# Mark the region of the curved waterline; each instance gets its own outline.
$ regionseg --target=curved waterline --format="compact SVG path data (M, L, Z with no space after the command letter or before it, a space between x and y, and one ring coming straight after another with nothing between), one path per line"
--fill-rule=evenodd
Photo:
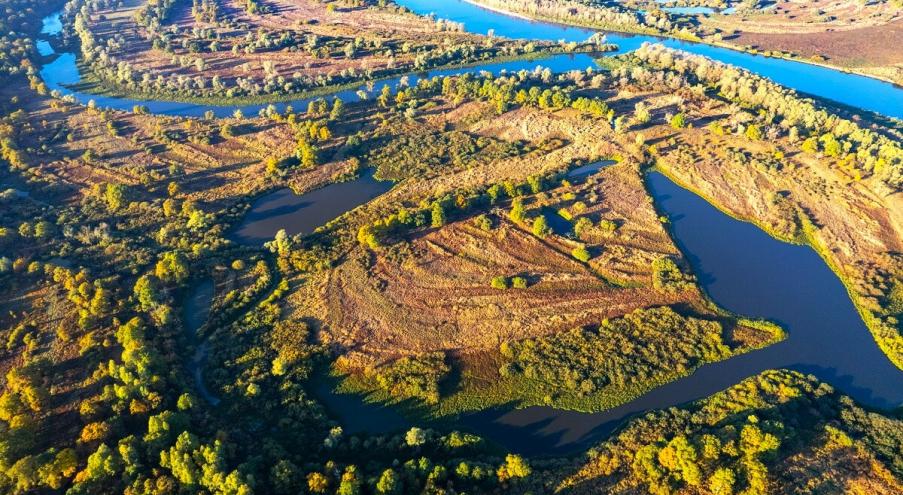
M592 414L538 407L515 410L490 410L463 416L459 423L515 450L528 453L547 453L563 450L572 450L603 437L630 416L651 409L670 407L710 395L764 370L781 367L811 373L867 405L886 408L903 405L903 375L880 351L860 318L840 281L812 249L782 243L749 224L730 218L694 194L675 185L662 175L654 174L647 179L658 206L671 217L674 237L691 262L703 287L716 303L736 313L778 320L789 332L788 340L767 348L704 366L691 375L658 388L636 400L605 412ZM878 112L897 117L903 114L901 91L872 79L790 61L761 57L705 45L641 36L610 35L610 39L629 49L651 40L744 67L802 91L869 109L869 99L857 104L799 86L815 76L794 73L796 66L817 72L826 71L840 76L844 85L853 80L853 87L839 87L845 96L869 96L861 84L884 84L877 97L888 99ZM64 53L40 72L55 78L51 89L58 89L84 103L93 98L99 106L130 110L135 105L146 105L153 113L198 116L211 109L218 116L230 115L237 108L249 115L269 105L217 106L115 98L75 93L64 86L80 81L74 55ZM464 4L490 17L488 24L505 18L504 26L487 24L498 34L513 37L511 28L523 29L532 38L585 40L591 30L534 22L494 13L454 0L430 5L430 11ZM472 72L530 69L541 63L556 71L585 68L593 63L587 55L557 56L541 61L499 63L466 69L452 69L429 72L426 77ZM720 58L724 54L766 64L766 68L785 67L791 76L804 78L795 85L741 63ZM471 23L439 11L439 16L473 27ZM336 94L353 101L357 98L356 89ZM339 410L338 416L359 415L359 410ZM277 105L305 105L309 98ZM423 0L397 0L408 7ZM402 77L381 84L399 84ZM548 37L553 32L568 35Z
M706 44L645 35L607 33L608 40L619 46L619 50L606 55L633 51L646 42L654 42L740 67L800 92L896 118L903 118L903 89L887 82L826 67L795 61L752 54ZM238 109L245 115L254 115L271 105L281 112L288 106L300 109L321 96L299 98L283 102L228 105L204 104L99 95L72 89L82 81L75 53L65 52L41 67L40 75L49 89L71 96L79 103L86 104L90 101L103 108L130 111L137 105L145 106L153 114L199 117L210 111L217 117L229 117ZM430 0L395 0L400 4L421 15L434 14L442 18L462 23L469 32L486 34L491 29L496 35L518 39L584 41L597 31L591 29L531 20L494 11L460 0L447 0L437 3ZM419 79L468 73L489 72L495 74L546 67L555 72L584 69L597 66L588 54L554 55L542 59L495 62L460 68L434 70L371 82L372 90L367 92L368 84L364 82L355 88L340 90L328 95L349 102L360 101L359 91L365 91L369 95L377 94L385 85L395 90L401 83L415 84ZM42 36L55 36L61 31L60 12L43 19ZM42 55L53 54L46 40L39 40Z
M39 73L49 90L74 98L76 102L85 105L92 101L97 107L131 112L136 106L143 106L152 114L175 116L200 117L211 111L216 118L231 117L237 110L246 116L257 115L262 109L273 108L281 112L290 106L297 110L305 110L309 102L327 97L340 99L347 102L361 101L361 92L369 97L376 97L386 85L394 90L403 85L415 85L419 80L468 73L476 74L487 72L497 75L504 72L516 72L524 70L533 70L538 67L547 68L555 73L591 68L597 66L592 57L586 54L559 54L537 59L491 62L464 67L424 71L360 84L352 88L340 90L323 95L304 97L279 102L221 105L110 96L81 91L77 89L83 81L75 53L62 51L52 60L42 65ZM56 36L62 27L59 20L61 13L56 13L43 19L44 28L41 33L46 36ZM54 53L47 40L38 40L42 55L50 55Z
M669 47L708 57L715 60L740 67L797 91L896 118L903 118L903 89L881 80L808 63L753 54L707 44L653 36L616 33L606 33L609 41L618 45L621 50L610 55L634 50L645 42L659 43ZM491 10L462 0L394 0L398 4L404 6L421 15L434 14L438 17L464 24L465 29L470 32L484 34L493 29L495 35L518 39L584 41L598 30L526 19Z
M600 413L584 413L540 407L510 410L490 410L464 416L462 422L479 433L522 453L539 454L560 451L571 451L602 439L631 416L650 410L671 407L709 396L768 369L787 368L813 375L868 406L879 408L894 408L903 405L903 373L880 351L840 281L812 248L780 242L754 225L731 218L695 194L675 184L662 174L652 172L646 179L657 207L671 219L672 232L680 248L688 257L702 287L719 306L740 314L765 318L779 322L788 332L787 339L771 346L700 367L693 374L657 388L633 401Z

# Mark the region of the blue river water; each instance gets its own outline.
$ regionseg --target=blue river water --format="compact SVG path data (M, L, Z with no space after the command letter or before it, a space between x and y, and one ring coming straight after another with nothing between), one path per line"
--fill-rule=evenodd
M705 44L651 36L608 33L607 37L610 42L619 45L621 52L632 51L645 42L661 43L666 46L709 57L715 60L741 67L798 91L896 118L903 118L903 88L872 78L806 63L751 54ZM435 13L437 17L462 23L467 31L485 35L491 29L496 35L518 39L584 41L596 31L589 29L529 20L492 11L461 0L395 0L400 4L421 15Z
M589 414L543 407L491 410L461 416L459 424L521 453L549 453L574 449L600 439L631 416L650 409L668 407L705 397L766 369L787 368L813 374L870 407L891 408L903 405L903 373L880 351L859 316L842 284L812 249L782 243L750 224L730 218L696 195L678 186L662 175L653 173L646 180L657 205L671 220L673 236L692 264L703 289L721 306L736 313L778 321L788 330L789 337L781 343L718 363L706 364L689 376L656 389L631 402L605 412ZM799 63L766 58L703 45L664 40L668 44L744 67L805 92L895 116L902 114L900 90L875 80ZM423 0L397 0L422 14L441 8L440 17L464 23L469 30L523 38L582 40L589 36L588 30L534 22L491 12L457 0L436 3ZM79 81L74 55L63 53L40 71L48 85L84 102L93 98L98 105L129 110L135 104L147 105L152 112L176 115L200 115L211 109L219 116L230 115L238 107L247 115L267 105L221 107L158 101L146 102L73 93L67 86ZM406 424L393 409L365 403L359 398L326 393L320 393L327 406L351 431L362 430L377 432L399 428ZM309 232L319 222L337 215L378 194L384 188L366 177L346 184L340 196L356 197L353 205L333 205L312 221L294 226L300 232ZM307 216L320 204L314 192L291 199L277 195L256 202L261 222L273 217L268 211L286 215L298 210ZM555 70L582 69L593 64L586 55L552 57L541 63ZM538 61L492 64L476 68L433 71L425 76L484 70L494 71L532 69ZM653 37L612 35L608 38L628 50ZM279 225L266 225L265 231L239 230L236 235L257 243ZM338 196L321 189L324 204ZM339 93L340 97L357 98L356 90ZM292 215L279 219L291 228ZM400 84L400 77L380 84ZM307 100L285 103L299 106Z
M805 63L751 54L704 44L650 36L607 33L608 41L618 44L621 53L634 50L646 42L653 42L701 55L743 68L801 92L896 118L903 118L903 89L876 79ZM462 0L396 0L400 4L423 16L434 13L439 17L463 23L467 31L484 34L493 29L495 35L518 39L584 41L595 32L589 29L528 20L485 9ZM143 105L152 113L169 115L200 116L211 110L216 117L228 117L238 109L245 115L253 115L270 104L232 105L216 105L154 100L141 100L89 94L73 89L81 80L74 52L63 52L41 67L40 74L50 89L71 95L83 105L92 100L100 107L131 111L135 105ZM588 55L561 55L539 60L490 63L467 68L438 70L377 81L369 95L377 94L386 84L394 88L403 81L414 85L419 78L485 71L497 74L503 71L514 72L542 66L557 72L595 67L594 61ZM42 35L55 36L63 28L57 14L43 19ZM337 92L329 96L349 101L358 101L358 91L366 89L365 84L357 88ZM312 98L299 99L273 104L280 111L289 105L303 109ZM46 40L38 40L40 54L48 56L54 52Z
M720 307L748 316L766 318L781 324L789 336L779 343L722 361L703 365L691 375L662 386L630 402L603 412L585 413L538 406L520 409L502 408L461 415L459 424L512 450L527 454L549 454L573 451L603 439L627 419L648 410L666 408L704 398L768 369L786 368L813 375L867 406L892 409L903 405L903 374L880 350L860 317L841 282L812 248L780 242L752 224L736 220L658 172L647 175L647 184L659 210L669 218L672 232L681 250L687 255L701 286ZM323 394L319 396L351 431L391 431L405 424L400 414L352 395Z

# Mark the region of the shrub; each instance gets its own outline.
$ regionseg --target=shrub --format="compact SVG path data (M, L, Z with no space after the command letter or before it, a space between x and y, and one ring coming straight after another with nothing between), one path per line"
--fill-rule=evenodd
M574 258L584 263L588 262L591 258L589 251L583 246L579 246L574 248L571 253Z

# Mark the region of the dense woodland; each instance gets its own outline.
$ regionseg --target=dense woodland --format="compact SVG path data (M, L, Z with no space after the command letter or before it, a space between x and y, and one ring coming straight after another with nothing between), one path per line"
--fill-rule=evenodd
M515 110L563 114L623 134L663 118L650 107L617 108L606 99L627 85L699 88L751 111L756 122L731 131L756 139L787 138L806 153L825 155L861 178L875 177L892 192L903 186L899 143L747 74L651 46L642 49L609 74L582 71L562 76L539 70L494 78L488 75L433 78L350 106L325 97L306 108L226 119L162 117L81 106L48 94L37 76L33 44L42 16L61 7L34 0L0 0L2 91L0 99L0 343L0 372L0 491L5 493L250 494L549 493L553 492L698 493L836 492L843 488L895 493L903 476L903 423L892 413L867 412L829 386L790 371L765 372L706 400L634 418L608 440L570 456L526 458L477 436L417 416L415 426L386 434L347 433L314 393L324 372L359 372L342 347L324 343L319 322L297 317L288 299L314 275L369 257L404 258L415 237L461 222L484 232L520 228L540 242L560 243L568 261L592 271L598 244L631 228L589 210L581 188L559 171L445 191L422 190L392 204L354 210L307 237L280 233L264 247L243 246L228 237L255 196L324 171L311 188L352 178L371 166L379 177L404 184L561 149L564 141L512 142L449 129L404 133L439 108L453 110L475 103L493 118ZM521 376L586 395L608 386L662 379L664 368L683 373L706 361L725 359L737 350L723 336L740 319L663 306L551 335L502 343L497 376ZM458 364L455 356L426 351L383 360L361 371L369 383L392 396L429 407L441 401ZM86 18L109 4L77 2L67 9L86 63L133 88L158 83L114 62L115 40L94 40ZM698 293L684 261L660 254L646 264L643 286L662 294ZM154 50L180 50L164 26L174 1L143 6L138 22L153 33ZM499 48L425 50L418 69L494 56ZM233 95L298 91L348 80L309 81L302 78L289 89L287 81L234 82ZM274 42L300 50L323 50L325 56L356 56L376 47L330 41L303 46L292 38ZM528 275L505 272L480 283L502 295L528 291L535 282ZM180 160L119 163L116 154L91 147L99 141L128 142L138 157L179 156ZM166 80L158 86L185 95L219 95L226 86ZM210 146L239 147L239 177L223 175ZM194 17L228 24L216 1L194 2ZM631 135L630 160L650 167L655 149ZM882 300L875 311L891 340L891 316L903 310ZM196 287L212 280L215 294L198 308L189 301ZM572 225L573 234L557 234L550 224L554 213ZM675 131L688 125L680 112L666 118ZM768 335L755 346L781 338L775 326L762 325ZM246 10L266 13L267 2L248 1ZM253 51L275 41L265 38L242 46Z

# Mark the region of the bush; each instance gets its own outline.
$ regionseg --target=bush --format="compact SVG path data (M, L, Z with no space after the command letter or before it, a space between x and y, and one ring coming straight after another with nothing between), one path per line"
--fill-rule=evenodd
M372 370L380 387L388 391L393 396L403 398L419 398L430 404L436 404L439 399L439 383L451 370L445 362L445 355L441 351L420 356L405 357Z
M501 276L497 276L492 279L491 283L491 287L502 290L509 288L509 282L507 277Z
M527 281L524 277L516 276L517 277L513 277L511 281L514 288L523 289L527 287L528 286L528 282Z
M584 246L580 246L573 249L571 253L573 257L582 262L586 263L592 258L588 250Z

